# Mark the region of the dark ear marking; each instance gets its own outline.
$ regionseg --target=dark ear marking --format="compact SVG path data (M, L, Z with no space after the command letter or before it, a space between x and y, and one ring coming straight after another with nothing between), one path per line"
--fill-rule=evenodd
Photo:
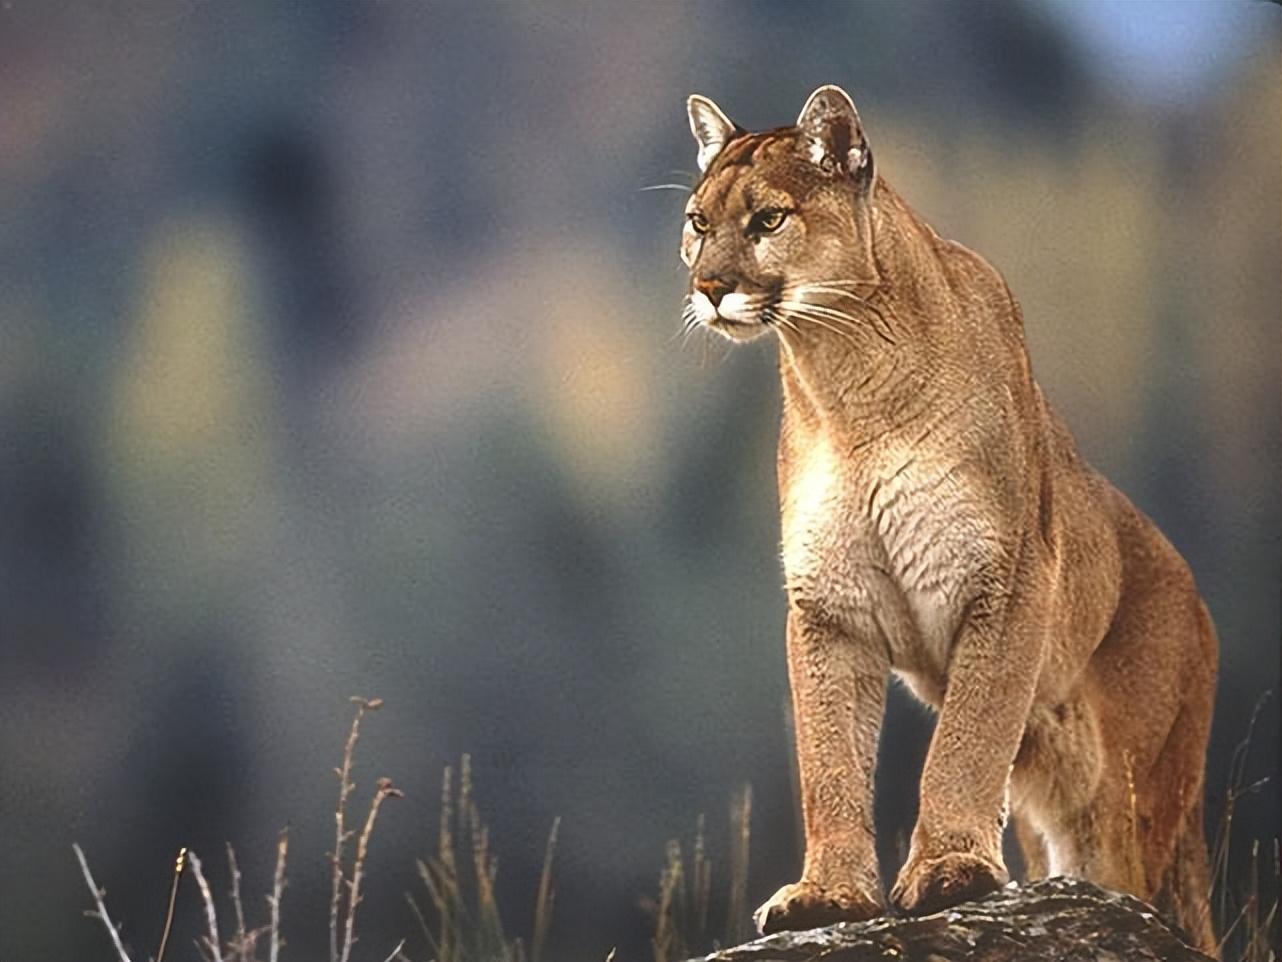
M862 187L871 184L874 178L872 155L853 101L845 91L834 85L825 85L814 91L808 99L799 116L796 125L803 135L802 144L810 161L827 173L835 175L854 175Z

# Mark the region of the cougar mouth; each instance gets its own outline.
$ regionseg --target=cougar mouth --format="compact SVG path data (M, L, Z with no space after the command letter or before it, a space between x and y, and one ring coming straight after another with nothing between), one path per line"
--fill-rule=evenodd
M738 292L725 294L716 305L702 292L696 291L689 298L694 321L732 340L739 341L751 340L764 332L769 327L764 317L764 312L771 300L765 295L749 295Z

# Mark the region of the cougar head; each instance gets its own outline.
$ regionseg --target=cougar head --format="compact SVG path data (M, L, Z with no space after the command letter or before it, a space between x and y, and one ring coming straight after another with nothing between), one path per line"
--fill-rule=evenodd
M829 84L811 94L794 125L756 133L737 127L713 101L695 94L688 99L689 124L696 141L701 179L686 205L680 255L690 271L691 284L685 311L687 324L701 324L735 341L748 341L774 328L786 330L843 326L849 298L877 278L872 256L870 211L876 180L872 154L853 102L843 90Z

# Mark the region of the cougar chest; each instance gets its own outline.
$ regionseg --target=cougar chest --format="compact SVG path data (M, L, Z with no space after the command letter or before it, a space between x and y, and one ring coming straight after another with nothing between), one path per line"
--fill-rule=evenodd
M850 509L848 468L826 438L819 437L800 447L789 466L787 481L781 493L783 560L790 591L801 590L816 596L830 597L852 587L850 564L858 519Z
M896 668L942 679L950 646L966 603L968 583L983 564L985 551L992 542L991 530L963 472L942 459L900 448L887 448L855 459L835 449L826 439L817 438L798 452L790 467L782 499L783 559L790 593L816 598L885 634Z

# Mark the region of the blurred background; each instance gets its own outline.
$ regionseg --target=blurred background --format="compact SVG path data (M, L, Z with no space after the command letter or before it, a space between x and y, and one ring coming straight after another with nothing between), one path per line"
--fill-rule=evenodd
M724 872L729 797L746 782L754 786L750 906L798 872L773 465L778 403L773 346L674 341L686 278L676 252L684 193L641 188L695 178L683 97L704 92L749 129L790 123L814 86L836 81L854 94L884 173L933 225L996 263L1023 305L1035 372L1088 458L1155 519L1191 563L1220 629L1223 668L1208 780L1214 822L1256 700L1272 689L1244 763L1247 782L1276 775L1278 752L1282 143L1282 10L1270 3L1001 3L479 4L357 0L278 4L144 0L107 4L6 0L0 18L0 959L108 958L70 847L81 843L138 960L156 949L175 849L194 845L221 882L223 841L238 845L251 920L261 920L277 829L292 826L285 958L323 957L336 778L353 693L387 700L367 722L356 769L358 808L385 773L408 795L382 809L356 957L381 960L403 935L415 960L429 956L402 897L435 841L441 768L472 752L476 800L490 822L508 928L528 934L546 830L562 815L552 958L648 959L649 925L637 899L655 891L666 838L689 836L703 811L715 874ZM896 688L883 747L878 813L888 870L915 813L915 781L932 721ZM1279 828L1275 780L1237 802L1233 872L1244 885L1252 839L1268 853ZM172 958L195 958L195 887L182 893Z

